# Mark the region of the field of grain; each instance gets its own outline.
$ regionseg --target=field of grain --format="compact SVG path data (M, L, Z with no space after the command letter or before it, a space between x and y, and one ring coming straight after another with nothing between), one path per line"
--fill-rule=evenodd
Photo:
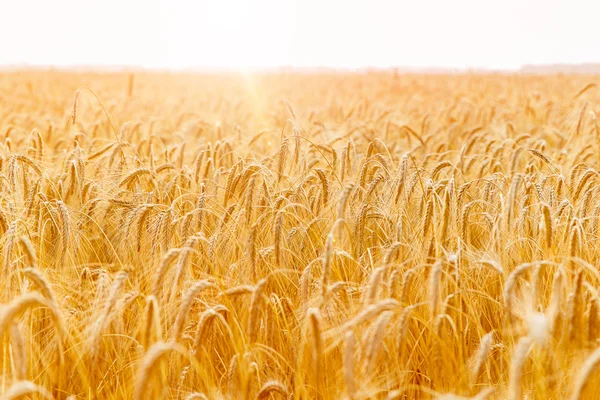
M138 399L573 399L594 399L600 389L599 304L600 132L596 115L600 92L595 76L439 75L399 75L385 72L251 75L245 74L89 73L30 71L0 73L0 300L1 392L5 398Z

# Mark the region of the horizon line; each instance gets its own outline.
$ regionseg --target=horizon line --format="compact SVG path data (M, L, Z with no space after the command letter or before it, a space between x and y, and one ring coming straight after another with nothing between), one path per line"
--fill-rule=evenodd
M348 73L387 72L395 73L454 74L468 73L491 74L497 73L501 74L524 73L569 73L600 74L600 62L576 63L553 63L523 64L515 68L505 68L478 66L457 67L453 66L362 66L358 67L350 66L297 66L291 65L269 66L242 66L238 67L228 66L151 66L123 64L32 64L24 62L22 63L14 63L0 64L0 72L36 71L89 72L136 72L189 73L275 73L280 72L303 73L334 72Z

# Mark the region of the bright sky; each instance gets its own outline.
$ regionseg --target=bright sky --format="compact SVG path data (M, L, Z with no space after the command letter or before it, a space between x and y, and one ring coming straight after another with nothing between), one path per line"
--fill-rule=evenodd
M215 67L237 68L291 66L361 67L372 66L517 68L523 64L600 62L600 1L570 0L297 0L0 0L0 65L20 64L69 66L74 65L122 65L160 68Z

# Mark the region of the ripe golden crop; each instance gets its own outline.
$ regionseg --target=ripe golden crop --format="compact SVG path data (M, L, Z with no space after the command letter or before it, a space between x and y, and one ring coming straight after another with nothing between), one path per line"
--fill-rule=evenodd
M256 74L84 73L49 71L0 72L0 298L1 392L6 398L191 399L453 399L592 398L600 389L599 302L600 134L596 114L600 91L593 76L457 75L401 75L382 72L334 74Z

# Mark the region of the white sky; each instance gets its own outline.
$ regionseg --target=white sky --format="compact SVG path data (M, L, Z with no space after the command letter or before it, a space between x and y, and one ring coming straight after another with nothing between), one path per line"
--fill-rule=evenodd
M517 68L526 63L569 63L600 62L600 0L511 0L497 1L473 0L148 0L0 0L0 65L20 64L69 66L74 65L120 65L162 68L219 67L237 68L291 66L363 67L372 66Z

